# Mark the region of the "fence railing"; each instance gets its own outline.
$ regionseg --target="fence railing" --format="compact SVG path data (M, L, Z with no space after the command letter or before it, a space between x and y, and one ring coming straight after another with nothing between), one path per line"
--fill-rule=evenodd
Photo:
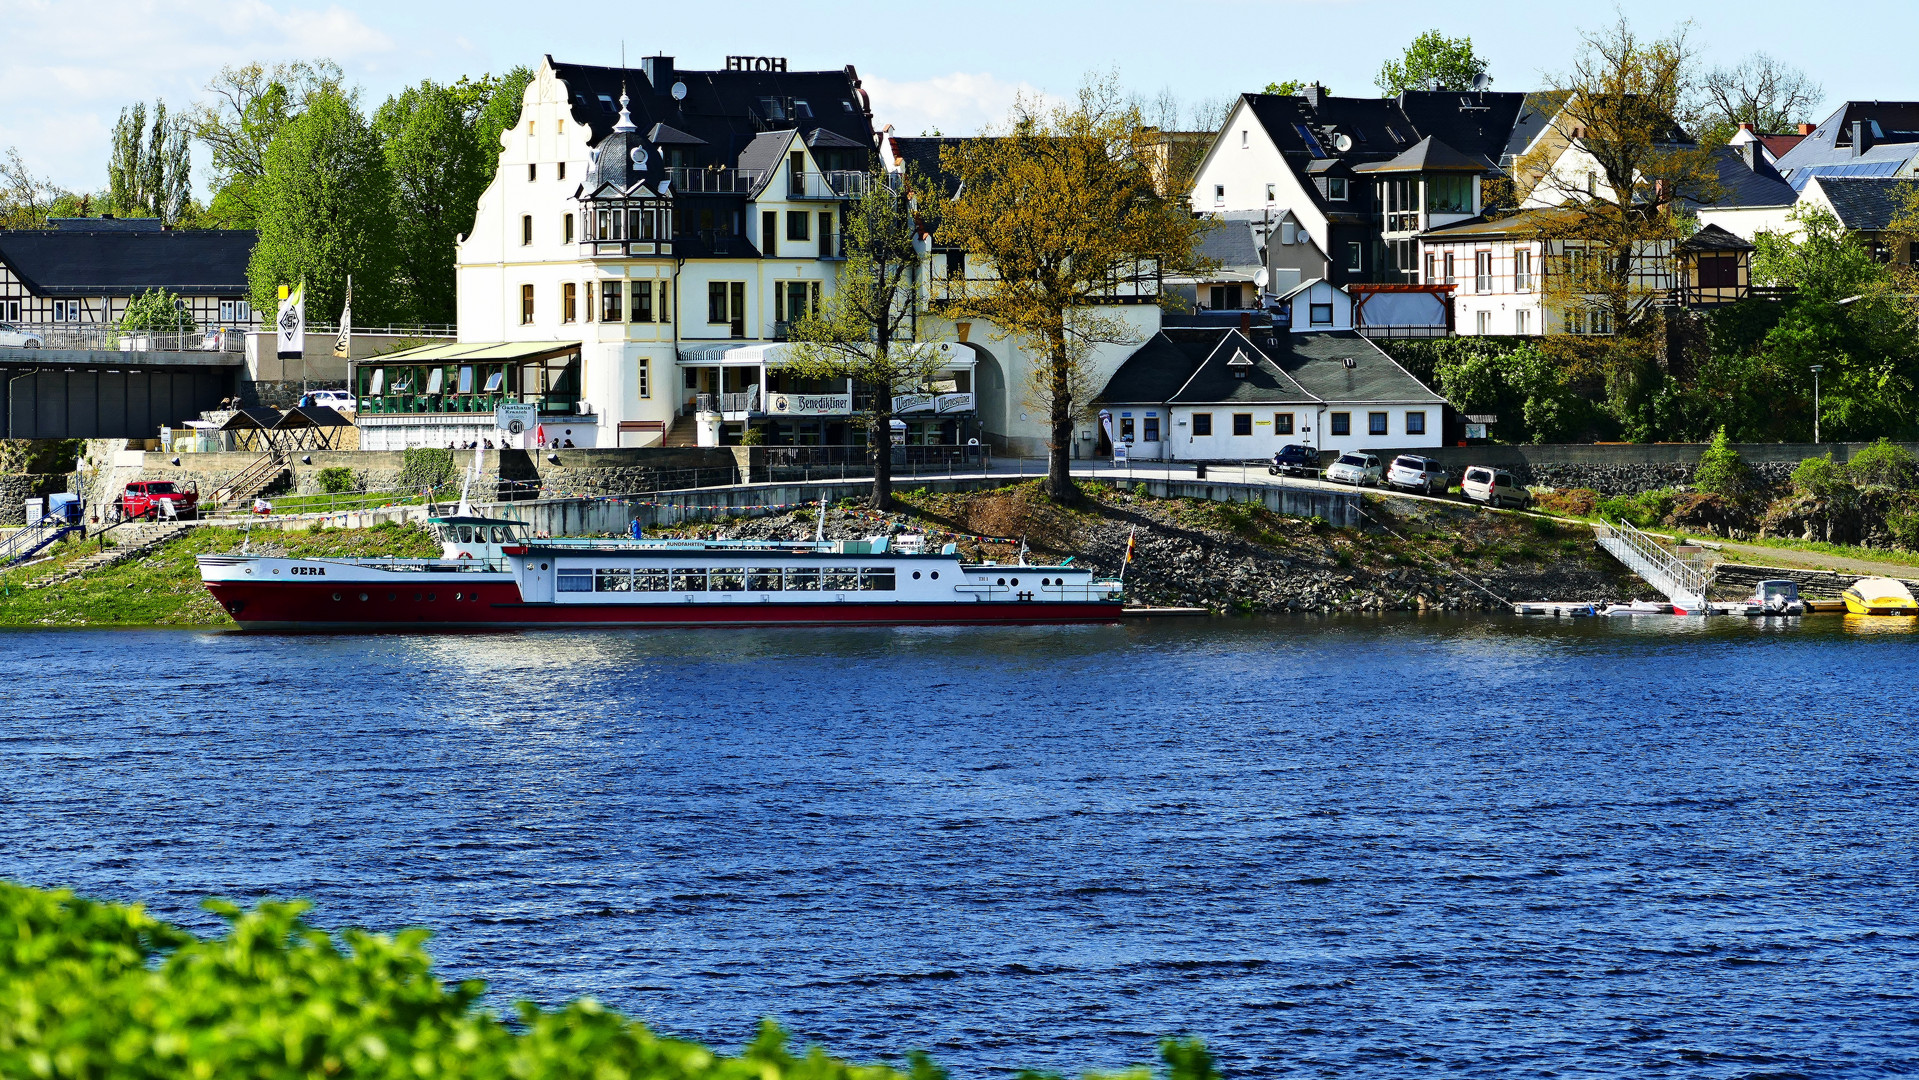
M41 348L85 351L244 352L245 335L252 329L243 326L202 328L190 331L127 331L111 323L13 323L16 330L39 340Z

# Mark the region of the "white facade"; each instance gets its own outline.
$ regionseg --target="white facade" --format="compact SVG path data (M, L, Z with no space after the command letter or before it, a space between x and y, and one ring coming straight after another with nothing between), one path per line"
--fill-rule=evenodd
M1460 336L1528 336L1549 333L1542 294L1545 244L1537 239L1494 235L1446 240L1431 236L1422 239L1422 279L1428 284L1453 284L1454 330Z
M1307 282L1280 296L1278 300L1291 304L1292 332L1308 332L1344 331L1353 329L1353 299L1345 290L1326 280L1320 279Z
M1330 250L1329 222L1242 96L1234 107L1196 171L1190 197L1193 210L1206 213L1273 211L1275 219L1283 222L1289 213L1295 225L1294 235L1281 234L1277 241L1286 247L1303 240L1313 246L1323 264L1325 251ZM1296 256L1288 259L1289 266L1299 264ZM1323 276L1324 269L1303 276Z

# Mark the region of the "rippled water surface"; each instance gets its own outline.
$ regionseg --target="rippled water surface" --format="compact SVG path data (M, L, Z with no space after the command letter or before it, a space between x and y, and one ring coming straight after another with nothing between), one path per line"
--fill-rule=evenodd
M442 975L488 978L499 1002L594 995L665 1030L733 1047L767 1014L840 1053L869 1060L923 1047L967 1077L1024 1065L1074 1072L1147 1060L1160 1034L1204 1034L1232 1076L1622 1075L1651 1068L1708 1077L1892 1075L1919 1068L1917 636L1831 616L1798 626L1400 621L1184 621L1094 629L622 632L451 637L299 638L180 633L64 633L0 635L0 875L132 901L204 931L201 897L308 896L322 926L434 926Z

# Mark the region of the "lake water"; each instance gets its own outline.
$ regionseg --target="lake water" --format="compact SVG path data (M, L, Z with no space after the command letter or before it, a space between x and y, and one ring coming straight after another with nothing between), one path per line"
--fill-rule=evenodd
M132 901L206 932L203 895L311 897L320 926L432 926L442 975L487 978L500 1002L595 996L664 1030L732 1048L766 1015L857 1060L924 1048L967 1078L1028 1066L1075 1072L1148 1060L1161 1034L1204 1035L1231 1076L1616 1076L1662 1066L1689 1077L1877 1076L1919 1070L1919 748L1913 722L1919 634L1828 616L1799 624L1477 620L1196 620L1076 629L740 631L306 639L156 631L0 635L0 876Z

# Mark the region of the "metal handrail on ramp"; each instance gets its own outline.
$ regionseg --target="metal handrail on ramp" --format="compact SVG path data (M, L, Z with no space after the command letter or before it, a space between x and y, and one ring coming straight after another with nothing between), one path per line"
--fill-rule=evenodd
M1688 610L1702 610L1711 578L1711 572L1682 562L1650 536L1625 521L1596 524L1594 528L1598 545L1677 605Z

